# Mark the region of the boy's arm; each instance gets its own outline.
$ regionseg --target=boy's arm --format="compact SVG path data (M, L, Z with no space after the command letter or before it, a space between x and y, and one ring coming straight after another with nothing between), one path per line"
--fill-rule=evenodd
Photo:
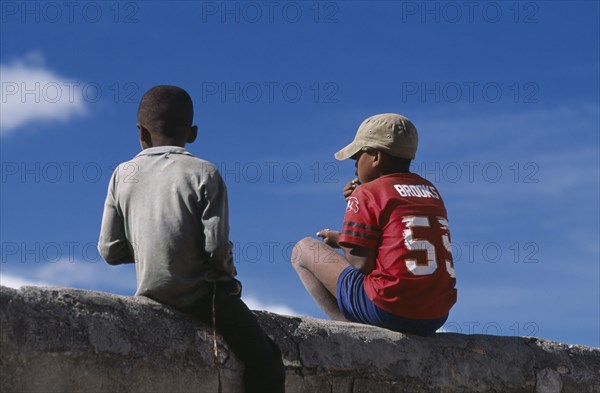
M226 273L232 276L236 276L236 271L233 265L232 245L229 239L228 200L226 185L216 169L208 177L206 184L202 185L201 190L205 204L202 214L201 219L204 228L205 242L205 250L213 263L213 267Z
M99 254L110 264L113 265L128 263L134 263L134 259L131 253L127 239L125 235L124 224L123 218L118 209L114 196L114 189L118 167L110 181L107 196L105 202L98 247Z
M371 273L375 267L375 262L377 254L375 250L368 248L356 246L354 247L345 247L343 246L341 247L345 254L346 258L351 265L358 270L367 275Z
M337 239L339 246L343 249L346 258L350 264L358 270L365 274L369 274L375 269L378 249L382 233L378 222L377 213L379 209L371 193L358 186L358 179L354 179L345 186L344 193L347 202L347 206L342 227L342 233L338 235Z
M328 229L324 229L321 231L317 232L317 236L321 237L326 244L335 248L341 248L344 252L346 258L350 264L358 270L367 275L375 268L375 263L377 254L375 250L367 247L363 247L346 243L342 246L339 244L340 232Z

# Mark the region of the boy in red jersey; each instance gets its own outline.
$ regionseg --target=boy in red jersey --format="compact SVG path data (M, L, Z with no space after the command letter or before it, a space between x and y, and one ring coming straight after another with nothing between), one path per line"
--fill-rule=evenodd
M437 189L428 181L408 170L416 152L418 141L417 130L407 118L396 114L379 114L366 119L359 128L353 142L334 155L339 160L352 159L356 160L356 179L348 183L344 189L347 206L341 233L327 229L317 232L324 242L311 238L302 239L294 248L292 264L308 292L331 318L374 325L406 333L428 335L433 333L445 323L450 309L456 301L455 276L451 252L449 228L445 206ZM344 255L337 252L332 248L342 248Z

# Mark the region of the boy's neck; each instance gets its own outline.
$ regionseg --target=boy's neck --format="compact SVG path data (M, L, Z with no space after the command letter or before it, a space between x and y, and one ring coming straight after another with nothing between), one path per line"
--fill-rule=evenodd
M187 143L179 138L167 138L161 137L157 135L153 135L151 140L142 140L141 143L142 149L145 149L153 147L168 146L175 146L184 148Z
M411 173L409 169L396 169L398 170L393 170L382 172L381 175L382 176L390 175L395 174L406 174Z
M142 150L144 150L150 148L161 147L165 146L178 147L185 148L185 143L182 144L172 143L157 144L149 145L145 143L142 143Z
M173 135L165 135L161 133L150 131L138 123L139 137L140 144L143 150L151 147L168 146L175 146L184 148L186 144L192 143L195 141L197 134L197 126L193 126L188 130L180 131L182 130L176 130Z

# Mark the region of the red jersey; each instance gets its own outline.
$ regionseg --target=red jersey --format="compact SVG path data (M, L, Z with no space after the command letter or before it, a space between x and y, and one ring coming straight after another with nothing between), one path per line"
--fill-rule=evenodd
M456 301L455 276L452 258L446 209L439 193L432 183L413 173L399 173L384 176L356 188L347 201L347 207L339 244L345 247L362 247L378 250L374 271L365 276L364 288L367 295L375 305L392 314L413 319L435 319L445 316Z

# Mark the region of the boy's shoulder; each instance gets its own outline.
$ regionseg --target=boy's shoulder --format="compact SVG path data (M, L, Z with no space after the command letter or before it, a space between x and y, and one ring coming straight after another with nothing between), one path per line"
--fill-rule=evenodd
M147 160L147 158L159 158L170 159L178 161L185 161L187 165L194 165L214 168L216 171L216 166L211 162L202 158L195 156L186 149L182 147L172 146L158 146L156 147L148 148L143 150L139 153L131 160L129 162L136 162L140 164ZM126 163L120 165L127 164Z
M420 203L422 198L430 198L441 199L440 195L436 187L428 180L415 173L410 172L408 173L396 173L382 176L370 182L363 184L357 189L358 195L380 201L384 201L390 199L413 197L406 200Z
M156 170L163 167L161 165L157 166L155 164L160 160L167 160L177 165L168 165L169 171L182 172L190 174L194 173L203 177L203 175L209 177L220 176L219 170L215 164L205 159L195 156L184 148L167 146L161 146L159 147L149 148L145 149L128 161L123 162L116 166L113 176L117 177L129 176L144 170Z

